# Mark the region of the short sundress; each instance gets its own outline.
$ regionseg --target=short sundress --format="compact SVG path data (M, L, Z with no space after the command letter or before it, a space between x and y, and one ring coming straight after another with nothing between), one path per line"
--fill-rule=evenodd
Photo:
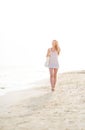
M58 55L57 51L52 51L51 49L49 61L49 66L47 67L52 68L57 68L58 69L59 68Z

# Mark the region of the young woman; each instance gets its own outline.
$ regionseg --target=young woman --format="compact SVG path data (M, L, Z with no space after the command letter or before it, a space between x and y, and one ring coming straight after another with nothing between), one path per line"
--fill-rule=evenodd
M59 68L58 57L59 53L60 55L60 48L58 44L58 41L54 40L52 42L52 48L49 48L47 52L47 55L45 56L49 57L49 63L48 67L50 72L50 80L52 91L56 90L55 89L56 82L57 78L57 73Z

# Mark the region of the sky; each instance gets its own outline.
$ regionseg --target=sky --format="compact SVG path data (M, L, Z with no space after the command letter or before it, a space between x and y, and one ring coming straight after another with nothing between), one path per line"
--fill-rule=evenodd
M85 4L84 0L32 0L0 0L0 66L27 66L32 69L33 68L40 68L44 69L44 64L46 56L47 49L51 47L52 40L56 39L59 43L61 49L61 53L59 57L60 69L61 70L74 70L85 69L85 62L84 58L85 54Z

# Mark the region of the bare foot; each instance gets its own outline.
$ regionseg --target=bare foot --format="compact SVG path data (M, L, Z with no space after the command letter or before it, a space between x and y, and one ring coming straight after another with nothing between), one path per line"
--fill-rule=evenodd
M52 92L55 91L55 88L52 88Z

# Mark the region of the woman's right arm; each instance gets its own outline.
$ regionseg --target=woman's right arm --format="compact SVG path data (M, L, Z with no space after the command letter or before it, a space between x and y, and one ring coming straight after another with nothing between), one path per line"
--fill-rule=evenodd
M48 49L46 57L49 57L50 55L50 49Z

